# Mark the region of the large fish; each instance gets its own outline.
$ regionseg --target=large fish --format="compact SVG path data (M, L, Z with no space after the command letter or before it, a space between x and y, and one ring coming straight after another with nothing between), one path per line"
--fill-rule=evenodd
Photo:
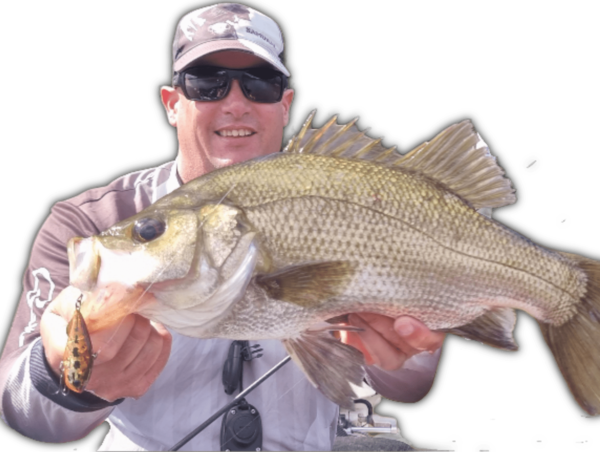
M106 306L87 299L82 310L91 332L114 324L132 311L160 322L182 334L199 338L280 339L310 380L335 402L346 407L354 395L348 382L358 383L362 380L364 360L359 351L336 340L329 331L345 327L324 321L353 312L374 312L390 316L411 315L432 329L448 332L513 351L517 347L512 336L518 308L535 317L577 402L591 415L600 411L600 262L544 248L481 213L516 201L512 185L468 120L449 127L434 138L404 155L362 134L353 123L342 126L333 118L322 129L311 129L312 115L282 152L214 171L185 185L134 216L89 239L74 238L68 245L72 284L85 292L115 283L153 292L157 302Z

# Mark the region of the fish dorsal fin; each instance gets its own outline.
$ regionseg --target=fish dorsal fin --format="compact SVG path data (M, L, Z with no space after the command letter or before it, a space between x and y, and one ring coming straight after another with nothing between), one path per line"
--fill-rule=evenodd
M318 154L350 159L363 159L385 164L388 161L380 160L387 151L396 161L401 155L394 148L386 148L381 145L381 139L376 140L365 135L366 131L360 131L356 125L358 118L344 125L336 124L337 116L332 117L324 126L318 129L310 128L317 110L311 112L298 134L293 137L282 151L289 153Z
M496 163L496 158L492 156L487 145L475 130L473 125L468 119L459 123L449 126L430 141L422 144L402 157L397 163L401 167L424 174L430 178L442 183L452 191L465 199L476 209L485 208L496 208L511 204L517 200L510 180L504 176L504 170Z
M360 131L356 125L357 118L346 125L337 125L335 115L322 127L318 129L310 128L316 111L312 111L298 134L291 139L283 151L289 153L317 154L348 159L358 159L371 161L391 168L395 167L412 170L440 183L470 203L475 209L500 207L514 203L517 200L510 180L504 176L504 172L490 152L488 147L468 120L449 126L430 141L426 142L404 155L399 153L395 147L387 148L381 145L381 139L374 139L365 135L365 131Z

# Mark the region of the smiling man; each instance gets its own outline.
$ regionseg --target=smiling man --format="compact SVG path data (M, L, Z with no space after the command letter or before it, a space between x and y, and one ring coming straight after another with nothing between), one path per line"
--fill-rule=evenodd
M262 59L254 55L235 50L225 50L207 55L193 62L193 66L173 76L173 87L162 87L161 96L170 124L177 128L179 144L178 167L182 180L186 182L215 169L279 151L282 143L283 131L289 120L289 111L294 95L293 89L285 89L287 76L269 65ZM267 89L266 93L274 96L263 102L252 101L253 95L247 91L253 87L258 91L265 85ZM246 74L239 73L242 80L234 78L223 69L248 69ZM222 86L203 88L210 81ZM227 86L222 81L231 79ZM250 88L244 88L247 83Z
M0 364L3 419L16 430L39 441L64 442L81 438L107 418L112 427L101 449L128 450L161 450L173 445L231 399L224 391L221 374L232 341L192 339L175 333L138 315L130 315L119 325L92 335L93 350L99 353L94 362L92 376L84 393L62 392L59 369L67 340L66 327L80 292L70 286L66 244L71 237L94 235L141 210L184 183L221 167L279 151L294 94L288 84L289 72L283 63L283 38L277 23L263 14L240 4L220 4L196 10L183 17L178 25L173 46L173 85L161 88L161 97L170 124L176 127L179 146L176 161L123 176L110 184L56 204L35 240L24 280L24 289ZM371 381L385 396L410 402L421 398L431 387L444 335L428 331L421 323L408 317L392 319L376 315L350 315L350 322L364 330L344 340L366 353ZM295 365L287 365L252 393L248 401L258 408L262 419L262 448L268 450L314 450L329 449L335 436L338 408L308 382ZM244 385L250 384L286 355L279 341L260 341L264 356L244 365ZM185 446L202 450L220 449L220 423L215 423ZM131 302L141 295L118 286L91 295L112 302ZM407 359L426 350L431 351L417 371L406 365ZM30 293L47 290L51 303L28 303Z

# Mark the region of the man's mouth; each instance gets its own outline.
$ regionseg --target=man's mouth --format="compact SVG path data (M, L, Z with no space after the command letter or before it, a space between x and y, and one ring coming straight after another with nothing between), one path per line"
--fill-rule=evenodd
M222 130L216 131L217 134L222 137L244 137L249 136L254 134L256 133L248 129L232 129L230 130Z

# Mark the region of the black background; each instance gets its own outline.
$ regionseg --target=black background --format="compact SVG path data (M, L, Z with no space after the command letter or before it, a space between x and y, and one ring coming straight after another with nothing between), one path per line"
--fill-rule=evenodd
M406 151L452 123L470 117L517 188L518 203L495 212L496 219L545 246L600 259L597 216L599 147L597 137L598 72L594 64L592 37L585 10L524 10L427 7L420 11L406 7L389 8L382 2L368 2L352 8L324 9L323 2L281 2L276 7L261 1L250 4L273 17L285 32L289 67L296 93L287 137L297 132L308 113L316 107L318 126L338 112L343 123L360 114L359 127L371 127L370 136L386 136L384 143ZM33 238L53 202L103 184L127 172L156 165L175 158L177 147L174 130L167 124L158 94L159 86L170 82L170 48L177 21L185 12L205 5L199 2L170 2L170 6L132 6L66 8L55 4L14 16L19 26L8 46L9 84L5 86L5 109L12 121L5 129L4 259L10 269L4 278L1 337L7 332L21 289L20 282ZM592 450L599 446L599 421L585 418L570 396L532 319L522 313L514 335L522 350L518 353L502 352L453 337L447 340L435 387L426 399L414 406L382 402L379 413L397 416L403 436L416 446L462 450L556 450ZM66 445L49 445L43 450L86 450L99 446L105 427L101 427L87 439ZM13 439L24 448L42 446L15 433L2 423L2 439ZM14 174L20 179L17 185L9 180Z

